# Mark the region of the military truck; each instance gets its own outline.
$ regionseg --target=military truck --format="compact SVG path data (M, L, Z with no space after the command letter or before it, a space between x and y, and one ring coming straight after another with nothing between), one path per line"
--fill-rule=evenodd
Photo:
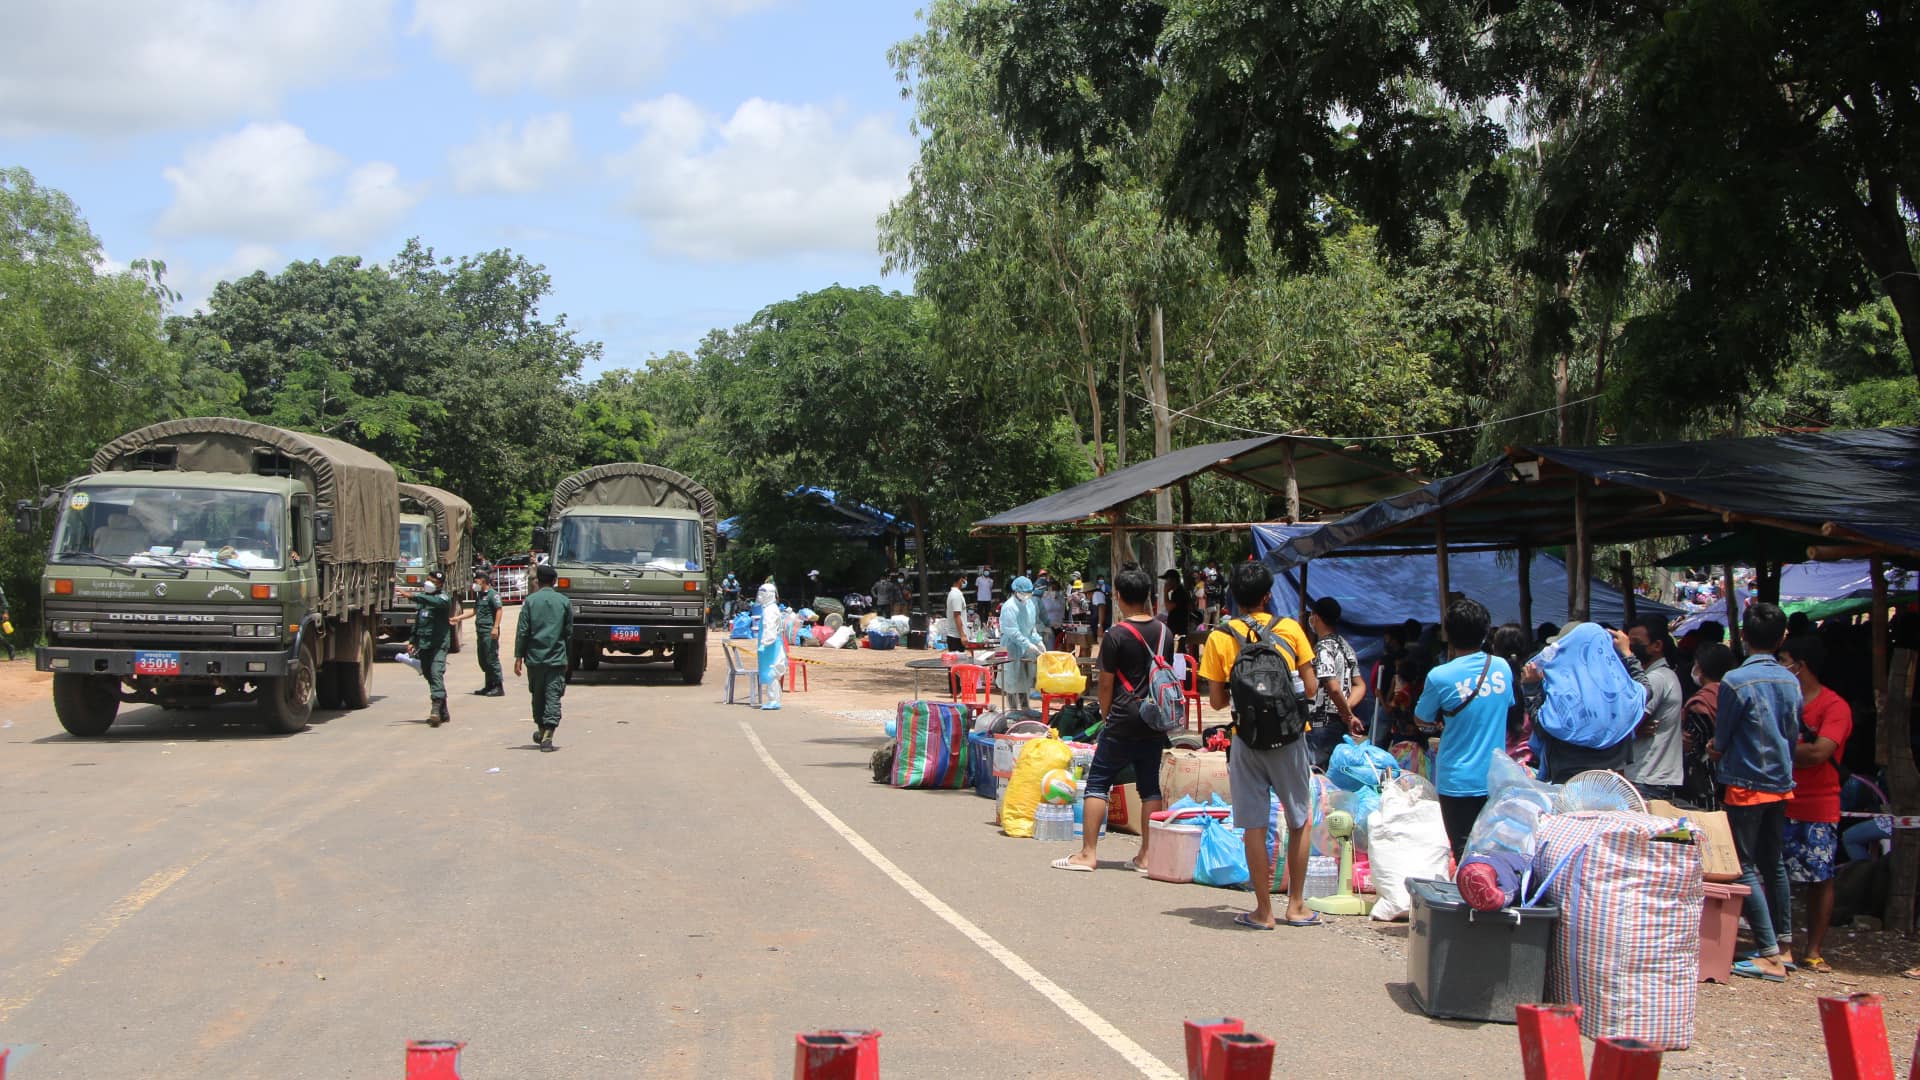
M150 425L116 439L96 453L88 473L53 494L59 509L42 584L47 645L36 649L36 668L52 673L54 707L61 724L76 737L106 733L124 702L198 708L226 702L252 702L269 731L303 731L315 706L363 709L370 701L377 611L392 595L398 547L398 494L394 470L375 455L338 441L230 418L191 418ZM37 507L16 506L16 526L28 532L37 526Z
M702 485L670 469L638 463L617 463L590 468L562 480L553 493L548 527L535 532L535 548L546 552L575 608L569 668L596 670L606 652L613 651L651 660L670 660L688 685L700 684L706 668L708 577L716 545L717 504Z
M398 486L400 505L398 536L399 553L392 597L379 616L380 638L384 641L405 641L410 637L417 613L412 598L431 571L439 570L446 575L446 588L453 601L452 615L460 614L472 582L471 507L463 498L434 486L401 482ZM449 652L461 651L460 623L454 623Z

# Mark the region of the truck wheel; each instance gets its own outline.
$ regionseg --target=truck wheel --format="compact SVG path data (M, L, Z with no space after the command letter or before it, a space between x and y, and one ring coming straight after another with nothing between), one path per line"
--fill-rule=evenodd
M306 729L313 709L316 692L317 669L311 645L303 645L293 668L286 676L265 680L260 685L261 698L259 706L263 723L270 732L284 734L296 733Z
M371 700L371 682L374 668L375 648L372 635L369 631L362 629L358 632L359 650L358 662L344 662L336 665L336 682L342 708L356 710L367 708Z
M53 698L56 715L65 730L75 737L95 737L105 734L115 720L120 703L119 681L117 677L79 674L54 674L53 679Z
M703 642L697 645L689 644L679 646L675 658L675 666L686 685L696 686L701 684L707 667L708 657Z

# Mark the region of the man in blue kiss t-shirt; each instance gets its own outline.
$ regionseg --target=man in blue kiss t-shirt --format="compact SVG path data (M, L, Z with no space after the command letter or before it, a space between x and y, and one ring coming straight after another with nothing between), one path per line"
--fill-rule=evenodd
M1434 772L1446 829L1456 859L1460 857L1474 823L1488 798L1487 773L1492 754L1505 746L1509 707L1516 702L1514 677L1505 659L1484 652L1490 624L1490 612L1477 601L1462 597L1449 603L1443 622L1451 659L1429 671L1414 712L1422 724L1444 724Z

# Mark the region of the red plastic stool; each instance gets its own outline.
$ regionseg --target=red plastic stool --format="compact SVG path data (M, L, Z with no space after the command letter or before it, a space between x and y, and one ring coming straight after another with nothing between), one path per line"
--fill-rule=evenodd
M1063 704L1074 704L1080 700L1081 695L1077 694L1055 693L1046 693L1042 692L1041 697L1043 723L1048 721L1053 703L1057 701Z

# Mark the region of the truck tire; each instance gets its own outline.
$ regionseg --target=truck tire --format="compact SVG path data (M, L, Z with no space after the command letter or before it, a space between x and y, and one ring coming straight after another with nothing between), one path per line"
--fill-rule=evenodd
M371 701L371 683L374 669L375 647L371 632L363 627L356 632L359 657L358 662L343 662L336 665L336 689L339 695L341 707L350 710L360 710L368 707Z
M291 734L306 730L313 710L316 695L317 669L311 644L303 644L292 669L285 677L263 680L260 686L261 699L258 704L262 721L268 731L280 734Z
M693 686L700 685L703 680L708 661L707 651L702 641L697 647L689 645L679 646L675 658L675 667L686 685Z
M53 679L53 699L56 714L65 731L76 737L95 737L105 734L115 720L120 703L119 681L117 677L80 674L54 674Z

